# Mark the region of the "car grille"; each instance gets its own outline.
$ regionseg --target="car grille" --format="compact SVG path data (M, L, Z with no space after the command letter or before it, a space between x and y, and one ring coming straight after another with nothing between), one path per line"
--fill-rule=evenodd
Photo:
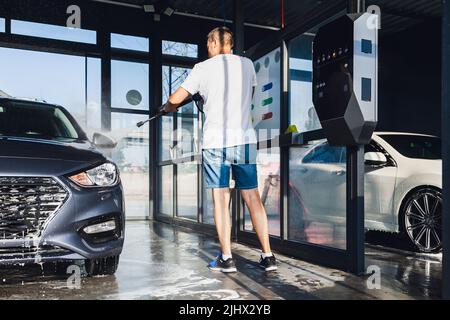
M43 246L41 247L32 247L26 248L28 247L16 248L0 248L0 259L10 256L21 256L23 257L28 256L32 257L37 255L46 256L70 254L72 251L55 246Z
M5 239L17 239L34 238L39 237L43 227L46 222L64 203L68 196L67 191L55 180L51 178L23 177L0 177L0 240Z

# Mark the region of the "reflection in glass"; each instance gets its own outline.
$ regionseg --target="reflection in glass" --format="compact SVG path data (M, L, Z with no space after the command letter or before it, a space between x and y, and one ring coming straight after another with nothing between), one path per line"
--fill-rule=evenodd
M212 190L204 188L203 193L203 222L206 224L213 224L215 223L214 216L214 206L212 194Z
M160 167L159 172L159 213L166 215L173 216L173 166L171 165Z
M112 113L112 120L111 118L112 129L109 135L117 141L119 145L112 151L112 159L118 165L120 170L122 183L124 187L126 210L126 214L127 218L148 218L149 214L149 130L147 125L139 129L136 127L136 123L147 119L147 116L143 115L116 113Z
M198 123L198 112L193 103L190 103L179 110L177 114L177 129L175 139L176 137L176 145L174 146L172 154L170 154L170 147L164 144L163 148L166 156L170 155L177 159L193 155L198 152L196 145L198 141L199 130ZM163 66L163 97L165 102L172 93L180 86L189 74L191 69L168 66ZM168 132L161 132L163 138L167 139L169 143L172 138ZM165 124L162 122L162 129L163 128ZM166 123L168 120L163 119ZM166 158L167 161L170 158Z
M149 110L149 68L148 64L139 63L122 61L117 61L113 60L111 66L112 104L113 108L135 109L142 110ZM140 93L142 100L137 104L130 104L127 99L127 95L132 89Z
M178 42L169 41L163 40L162 43L162 53L168 55L173 55L185 57L196 58L198 57L198 45Z
M177 196L178 212L178 216L190 219L197 221L198 205L198 164L194 163L184 163L177 165Z
M196 143L198 139L198 113L193 102L179 110L177 117L177 140L176 153L175 157L180 158L193 155L197 152ZM171 70L172 74L171 78L172 82L172 87L171 91L174 92L185 80L191 70L186 68L172 67Z
M87 70L86 99L86 112L85 123L82 124L84 127L88 137L92 137L93 133L100 131L102 127L101 120L101 58L87 58Z
M257 131L259 141L264 141L279 135L280 125L280 74L281 62L280 49L278 48L254 62L258 85L255 89L255 93L252 103L252 115L253 125Z
M184 81L190 73L191 69L186 68L174 67L170 67L171 74L170 78L171 82L170 87L171 88L170 92L172 93L179 88Z
M315 35L302 35L292 40L289 44L289 57L290 79L290 125L295 125L299 132L305 132L320 129L321 125L314 107L312 97L312 43Z
M269 234L276 236L280 236L280 149L278 148L259 150L257 159L258 169L258 174L259 190L263 204L266 210L269 222ZM249 212L245 206L245 230L252 231L253 229Z
M189 106L185 106L182 110L179 111L177 119L178 123L177 128L177 146L176 150L177 152L175 156L176 158L180 158L193 155L198 153L198 149L196 145L198 138L198 121L197 110L193 106L193 102Z
M330 147L325 140L312 142L305 147L291 148L290 153L289 186L289 240L300 241L342 249L346 249L346 152L345 148Z
M149 52L149 45L150 43L148 38L142 37L133 36L117 34L111 34L111 47L114 48L130 50L146 52Z
M37 37L43 38L60 40L77 42L91 44L97 44L96 31L75 28L71 28L64 26L45 24L33 22L16 20L11 20L11 33L16 34Z
M17 49L0 48L0 89L10 95L16 97L36 99L60 105L69 111L90 137L92 137L92 133L101 129L100 111L101 89L101 68L100 59L75 56ZM86 64L87 62L87 77L85 77Z
M5 20L4 18L0 18L0 32L5 32Z
M172 152L173 152L174 137L173 129L174 131L173 122L173 116L165 116L161 118L160 123L160 137L161 143L159 143L159 161L165 161L172 160L173 158Z

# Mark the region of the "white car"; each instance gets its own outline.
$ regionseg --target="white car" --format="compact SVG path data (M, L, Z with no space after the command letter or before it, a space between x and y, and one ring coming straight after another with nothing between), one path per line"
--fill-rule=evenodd
M442 246L441 227L442 201L442 175L441 142L439 137L417 134L386 132L377 132L373 136L371 143L365 149L366 170L365 181L365 229L401 233L405 233L419 252L439 252ZM345 225L346 173L346 148L330 147L325 140L315 142L296 152L296 159L291 160L290 173L290 185L302 209L302 218L306 225L311 222L323 222L333 225Z

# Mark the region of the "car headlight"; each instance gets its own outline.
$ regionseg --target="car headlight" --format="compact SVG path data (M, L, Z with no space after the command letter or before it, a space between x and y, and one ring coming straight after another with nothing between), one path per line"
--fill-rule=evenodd
M94 187L96 186L101 187L105 187L112 186L116 184L118 180L118 173L117 169L115 165L111 163L106 163L92 169L69 177L69 179L81 186L88 187Z

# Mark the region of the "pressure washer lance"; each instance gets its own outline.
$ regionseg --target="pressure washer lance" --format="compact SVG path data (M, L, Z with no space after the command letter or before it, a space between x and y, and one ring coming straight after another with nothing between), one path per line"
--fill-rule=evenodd
M196 94L192 96L192 98L186 101L177 108L180 108L192 102L196 104L197 109L202 113L204 113L203 109L203 105L204 103L203 98L198 94ZM146 124L162 117L163 116L168 114L168 113L164 111L164 106L162 106L159 112L148 120L137 123L137 127L140 128Z
M160 118L168 113L163 110L161 110L155 115L149 119L145 121L140 121L142 122L137 123L137 127L140 128L144 126L146 124Z

